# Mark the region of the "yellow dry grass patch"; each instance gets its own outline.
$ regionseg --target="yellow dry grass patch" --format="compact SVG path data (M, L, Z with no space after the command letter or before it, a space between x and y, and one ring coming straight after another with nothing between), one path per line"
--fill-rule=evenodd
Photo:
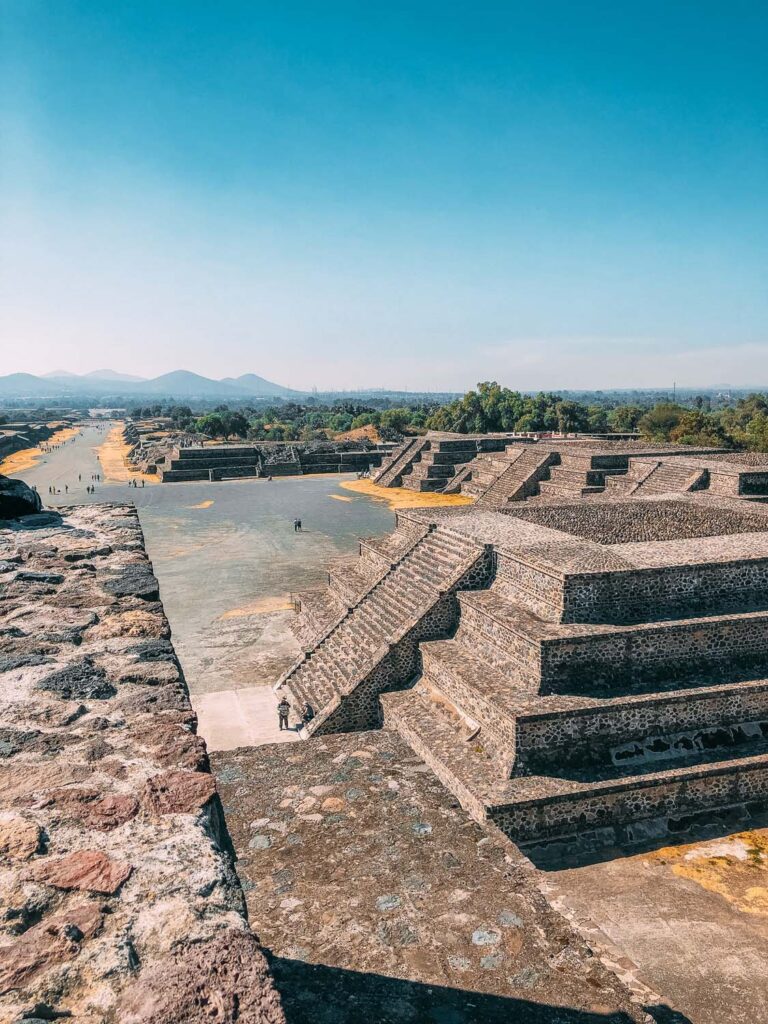
M190 506L186 506L190 509L207 509L214 505L214 499L209 499L201 502L197 504Z
M246 605L232 609L219 616L220 619L226 619L235 618L258 614L262 614L286 610L292 610L293 605L286 597L268 597L256 600Z
M394 488L382 487L367 479L341 482L341 487L388 503L391 508L396 509L443 507L454 507L470 505L474 502L471 497L459 494L449 495L431 492L418 492L403 488Z
M346 496L334 494L330 494L329 497L335 500L338 500L344 502L351 502L354 500L351 498Z
M768 917L768 830L750 830L717 840L661 849L647 856L648 860L668 865L675 875L690 880L708 891L718 894L740 912Z
M154 484L159 483L159 479L156 475L146 474L132 468L127 464L127 458L129 447L122 436L123 424L118 422L110 431L105 440L97 449L97 456L104 472L105 482L127 482L133 479L139 480L144 479L147 483Z
M341 432L334 435L334 440L358 440L366 438L376 444L380 443L381 439L378 428L371 424L362 427L349 430L345 432Z
M28 469L33 468L46 451L41 447L37 446L18 451L6 457L0 464L0 474L12 476L13 474L22 472ZM65 441L77 435L80 431L80 427L68 427L56 432L45 444L57 444Z

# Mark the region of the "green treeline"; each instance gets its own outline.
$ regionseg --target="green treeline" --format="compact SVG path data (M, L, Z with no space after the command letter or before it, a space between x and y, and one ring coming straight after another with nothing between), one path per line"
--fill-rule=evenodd
M401 434L418 433L427 429L465 433L540 431L592 433L637 433L645 440L768 451L768 396L755 394L736 399L695 396L682 402L660 401L631 404L617 395L594 393L589 404L551 393L525 394L507 389L494 382L485 382L448 404L420 402L413 405L381 408L387 403L342 402L328 405L315 402L244 406L233 410L223 405L201 414L184 405L154 406L131 410L132 417L169 416L177 428L213 437L233 437L252 440L307 441L324 439L349 430L374 425L384 439L396 440Z
M711 409L712 399L700 396L694 397L688 405L667 401L645 406L622 403L614 399L605 399L599 404L586 404L553 394L524 395L489 382L479 384L477 389L438 409L427 421L428 428L462 432L531 431L586 432L590 433L637 432L644 439L662 442L768 451L768 397L759 394L749 395L719 409Z

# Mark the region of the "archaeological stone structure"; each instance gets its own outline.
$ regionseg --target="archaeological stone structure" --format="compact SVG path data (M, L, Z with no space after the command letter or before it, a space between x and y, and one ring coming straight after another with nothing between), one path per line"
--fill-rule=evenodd
M588 449L552 465L565 468L566 500L540 495L467 507L399 512L396 531L387 538L361 541L358 562L331 567L328 589L302 594L295 628L304 652L275 685L298 703L309 700L317 715L302 732L305 738L383 726L397 731L475 819L494 823L525 849L562 850L574 845L630 844L650 835L683 829L700 815L763 810L768 800L768 645L768 507L744 496L744 484L758 475L754 462L727 461L716 454L697 453L687 464L660 451L637 460L657 467L643 479L622 453L596 455ZM666 493L633 485L679 464L684 472L664 479L681 487ZM731 496L685 487L705 473L729 483ZM527 473L552 453L530 444L510 461L511 467L525 457ZM623 477L627 487L604 495L602 475ZM588 495L572 498L571 487L587 489Z
M482 453L504 452L506 447L512 439L512 435L472 434L463 435L429 431L426 435L408 438L382 461L379 471L373 474L374 483L387 487L403 487L420 492L435 491L450 493L458 490L461 483L470 474L472 462Z
M672 490L692 490L708 488L713 470L696 459L731 456L720 449L602 439L577 435L542 439L512 435L463 435L428 432L425 436L407 439L382 465L372 479L382 486L468 495L485 507L497 507L534 497L556 501L595 497L602 494L633 493L641 484L646 493L662 493ZM726 463L715 473L717 493L733 494L731 484L724 478L736 471ZM755 486L758 471L741 468L753 478L749 486Z
M250 929L218 793L165 617L134 507L93 505L16 516L0 521L0 1023L65 1020L94 1024L284 1024L283 1011L259 942Z
M222 480L247 477L290 476L323 473L362 472L378 466L388 449L356 442L317 442L310 444L289 444L267 443L255 445L220 445L180 447L170 452L163 465L157 466L157 471L163 482Z

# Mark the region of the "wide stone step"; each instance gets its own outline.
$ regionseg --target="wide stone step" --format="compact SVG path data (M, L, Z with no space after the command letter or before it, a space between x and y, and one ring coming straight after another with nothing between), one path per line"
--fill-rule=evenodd
M433 492L441 490L445 483L445 478L421 477L416 478L410 473L408 476L403 476L402 485L405 489L409 489L420 493L425 492Z
M370 595L369 604L374 604L396 619L404 618L420 607L423 602L423 596L409 589L399 590L388 584L377 588L375 592Z
M742 751L764 742L768 732L768 679L759 679L716 686L604 699L566 696L530 697L512 662L505 673L488 667L481 657L456 640L421 644L424 671L455 703L493 735L509 754L509 769L542 770L556 774L565 769L613 765L618 767L683 759L709 751Z
M497 771L493 753L486 751L480 743L467 742L458 724L415 688L404 692L382 693L380 697L386 727L395 729L430 768L475 820L484 821L487 817L487 793L492 787L489 782Z
M638 491L645 493L663 493L687 491L701 475L701 469L677 466L673 463L662 463L641 482Z
M454 475L455 469L453 463L439 464L430 464L423 461L414 464L411 475L412 479L439 478L445 481Z
M359 615L368 625L368 632L378 633L385 638L390 638L397 632L406 616L401 612L395 613L385 605L367 601L365 607L359 610Z
M457 637L482 653L492 665L504 665L513 657L529 680L532 693L581 693L600 696L660 689L668 690L755 678L768 670L768 610L626 625L547 622L491 590L458 593L462 616Z
M579 485L575 485L569 482L561 483L554 479L542 480L539 484L539 493L549 497L554 496L569 499L582 496L593 493L600 493L604 490L603 486L591 486L583 483Z
M499 780L491 778L492 759L478 745L457 742L460 737L456 725L413 691L380 695L387 725L396 729L476 820L492 819L514 842L530 844L582 835L587 831L600 832L605 843L632 840L632 826L650 819L668 821L706 810L718 810L748 803L764 805L768 800L768 751L741 758L694 763L630 774L566 779L542 775Z
M375 580L365 575L358 563L333 566L329 571L329 585L344 602L349 605L353 604L374 585Z

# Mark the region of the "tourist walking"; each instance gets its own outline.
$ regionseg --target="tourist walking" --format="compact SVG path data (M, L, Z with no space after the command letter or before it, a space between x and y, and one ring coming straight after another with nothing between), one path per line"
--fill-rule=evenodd
M298 532L299 526L299 521L296 517L293 522L294 532Z
M290 704L286 697L283 696L277 707L279 719L279 725L280 731L289 729L289 722L288 718L290 710Z

